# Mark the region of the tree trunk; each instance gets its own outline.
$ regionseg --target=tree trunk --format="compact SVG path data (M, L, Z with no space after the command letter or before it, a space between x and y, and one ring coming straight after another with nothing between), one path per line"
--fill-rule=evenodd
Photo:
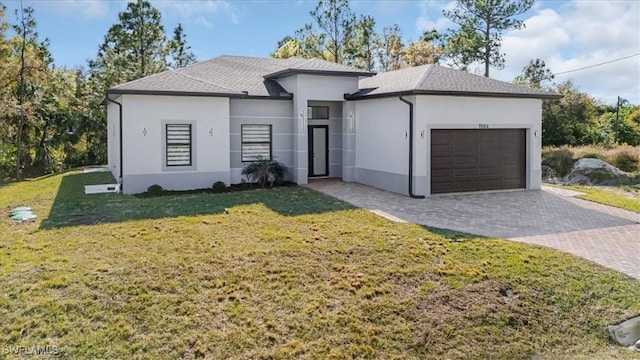
M485 40L485 60L484 58L485 66L485 72L484 76L489 77L490 58L491 52L490 31L490 19L487 19L486 25Z

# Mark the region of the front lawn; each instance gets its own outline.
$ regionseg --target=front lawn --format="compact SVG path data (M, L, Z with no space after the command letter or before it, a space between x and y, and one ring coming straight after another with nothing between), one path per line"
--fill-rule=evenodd
M373 214L305 188L293 187L218 194L173 195L149 198L109 194L83 196L82 185L99 181L104 174L69 173L0 186L0 342L7 350L22 346L55 346L61 359L89 358L192 359L343 359L347 358L422 359L464 358L483 359L530 359L535 356L601 359L634 358L634 353L610 343L605 326L640 313L640 283L614 271L562 252L498 239L483 239L441 230L390 222ZM30 205L39 217L36 223L20 224L8 220L9 206Z

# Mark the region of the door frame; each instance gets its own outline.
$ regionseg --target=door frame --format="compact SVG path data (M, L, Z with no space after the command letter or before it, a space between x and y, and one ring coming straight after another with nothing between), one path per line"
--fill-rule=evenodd
M329 176L329 125L308 125L308 177L314 177ZM313 159L313 150L314 146L313 131L316 128L323 128L325 131L325 139L326 137L325 146L325 158L326 160L325 173L321 174L315 174L313 171L314 164Z

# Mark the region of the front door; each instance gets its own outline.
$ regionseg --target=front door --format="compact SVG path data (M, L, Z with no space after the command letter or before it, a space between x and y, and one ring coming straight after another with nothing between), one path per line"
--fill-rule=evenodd
M309 147L308 151L309 157L309 177L318 176L329 176L328 165L328 125L310 125L308 128L308 137Z

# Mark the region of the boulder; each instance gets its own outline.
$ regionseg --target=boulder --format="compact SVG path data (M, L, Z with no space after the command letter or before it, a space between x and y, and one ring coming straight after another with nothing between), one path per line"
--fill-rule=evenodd
M591 158L583 158L575 162L571 172L561 181L565 184L570 185L607 185L612 186L626 184L632 184L637 183L640 179L632 177L631 175L599 159Z

